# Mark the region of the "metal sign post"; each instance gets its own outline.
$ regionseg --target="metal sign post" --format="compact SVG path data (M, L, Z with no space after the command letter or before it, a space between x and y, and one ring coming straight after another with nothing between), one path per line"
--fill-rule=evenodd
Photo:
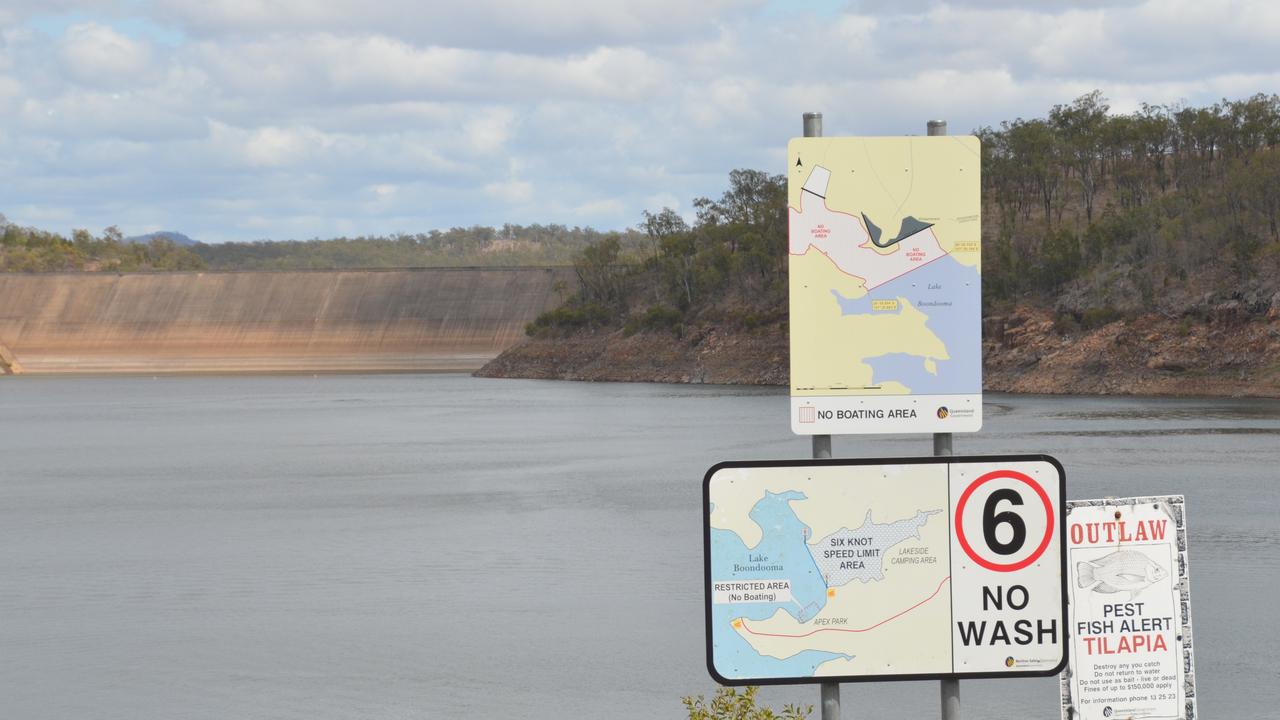
M961 720L961 709L959 679L942 679L940 683L941 720ZM934 433L933 438L933 455L938 456L953 456L953 437L951 433ZM927 136L945 136L947 132L947 122L943 120L929 120L927 124Z
M821 720L839 720L840 714L840 687L838 683L823 683L820 690L821 710ZM830 434L812 435L812 458L817 459L828 459L832 457L832 439ZM821 137L823 133L822 122L822 112L811 112L803 114L803 137Z

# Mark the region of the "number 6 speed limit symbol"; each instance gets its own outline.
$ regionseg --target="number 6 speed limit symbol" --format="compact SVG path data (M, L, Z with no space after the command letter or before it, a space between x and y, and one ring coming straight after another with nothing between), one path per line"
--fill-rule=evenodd
M1065 474L1059 462L1044 455L960 459L951 465L949 476L952 530L953 648L957 671L996 674L1055 673L1066 663L1065 623L1066 615L1064 507Z
M1013 572L1027 567L1042 557L1052 541L1054 530L1061 526L1054 520L1058 511L1045 488L1030 476L1012 469L999 469L983 474L963 491L956 506L954 524L956 538L967 556L981 567L995 572ZM980 534L978 543L969 542L969 533L975 530Z

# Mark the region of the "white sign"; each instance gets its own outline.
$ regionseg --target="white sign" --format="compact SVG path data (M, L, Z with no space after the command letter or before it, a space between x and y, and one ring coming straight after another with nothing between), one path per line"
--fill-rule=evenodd
M721 463L709 470L703 486L708 668L722 684L741 684L1053 675L1066 663L1063 504L1065 479L1061 466L1050 457L1024 456L746 462Z
M1062 677L1063 720L1117 720L1144 718L1175 720L1194 720L1196 713L1183 496L1074 501L1068 503L1069 633L1071 640L1071 664Z
M795 138L788 145L789 282L791 425L796 434L929 433L979 431L982 421L980 142L975 136Z

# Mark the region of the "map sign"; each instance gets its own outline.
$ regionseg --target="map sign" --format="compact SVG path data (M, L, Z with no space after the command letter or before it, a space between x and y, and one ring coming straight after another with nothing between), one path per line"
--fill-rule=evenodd
M1196 717L1184 500L1182 495L1076 501L1067 503L1070 666L1061 679L1063 720L1108 720L1118 718L1152 718L1192 720Z
M708 669L715 680L727 685L1054 675L1066 664L1063 505L1065 478L1061 465L1046 455L1020 456L742 462L723 462L709 469L704 481L704 545Z
M976 136L796 138L788 146L791 424L796 434L921 433L978 431L982 425L980 241L980 146Z

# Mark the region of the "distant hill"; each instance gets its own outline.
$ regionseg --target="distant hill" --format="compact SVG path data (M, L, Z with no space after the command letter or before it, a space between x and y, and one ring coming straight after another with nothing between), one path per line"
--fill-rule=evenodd
M168 239L180 246L189 247L196 246L198 242L182 233L174 231L159 231L156 232L124 238L125 242L143 244L147 244L156 239Z

